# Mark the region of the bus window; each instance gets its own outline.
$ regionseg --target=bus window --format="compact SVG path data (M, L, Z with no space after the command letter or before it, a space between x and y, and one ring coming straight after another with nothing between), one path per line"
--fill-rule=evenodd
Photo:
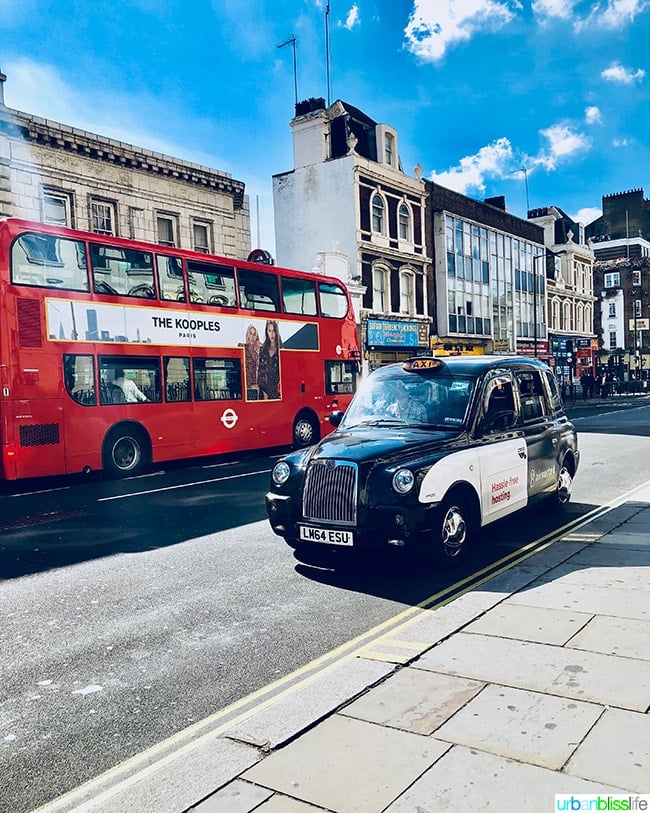
M297 278L282 277L281 282L282 296L284 312L293 314L312 315L317 315L315 286L315 282Z
M357 367L357 363L350 361L325 361L325 391L328 395L351 394L355 391L355 383Z
M238 276L241 308L276 312L280 310L276 275L267 273L243 269L238 269Z
M19 236L13 244L11 258L11 280L15 284L44 287L68 290L89 291L85 248L83 242L45 234L27 233Z
M190 378L189 367L189 359L185 357L172 357L168 356L163 358L163 365L165 385L165 400L168 402L183 402L191 400Z
M182 261L176 257L157 255L156 258L159 290L161 299L170 301L185 302L186 300L183 274Z
M99 356L100 387L100 404L149 402L161 402L159 358L147 357L114 356Z
M217 359L213 358L193 359L195 394L196 401L227 400L241 400L242 396L241 373L241 360L226 358Z
M188 282L191 302L198 302L227 307L236 307L236 294L234 272L234 268L214 263L206 263L189 260L187 262Z
M97 405L95 383L95 374L94 357L87 355L63 354L64 383L66 390L71 397L78 403L89 406Z
M343 318L348 314L348 302L346 294L343 288L335 284L320 282L318 287L320 296L321 315L326 317Z
M95 293L129 296L150 299L156 298L152 261L152 254L133 249L119 248L107 245L91 244L90 249L94 288Z

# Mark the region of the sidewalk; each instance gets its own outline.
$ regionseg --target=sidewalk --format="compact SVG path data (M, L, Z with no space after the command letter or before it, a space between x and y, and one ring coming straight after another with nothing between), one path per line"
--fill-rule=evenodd
M650 788L650 482L629 501L606 512L517 565L436 610L410 608L410 616L386 634L250 712L228 728L178 750L130 778L68 810L152 813L315 813L319 811L381 813L494 810L546 813L555 809L554 794L649 794Z

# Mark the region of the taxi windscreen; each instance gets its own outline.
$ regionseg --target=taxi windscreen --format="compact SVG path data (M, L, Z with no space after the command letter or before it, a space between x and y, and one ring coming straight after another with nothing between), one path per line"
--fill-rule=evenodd
M345 429L361 425L413 425L449 429L459 428L463 426L475 380L471 377L444 374L433 377L401 373L391 377L370 375L362 381L358 391L346 412L340 428Z

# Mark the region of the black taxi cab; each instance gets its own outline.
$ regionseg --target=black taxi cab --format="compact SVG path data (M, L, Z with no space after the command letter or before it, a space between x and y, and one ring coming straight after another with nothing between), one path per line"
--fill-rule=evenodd
M416 357L403 364L393 364L375 370L364 379L344 415L337 411L329 417L337 429L316 445L282 457L273 468L265 504L272 529L296 550L345 548L361 550L396 547L430 552L440 564L460 558L479 528L522 509L540 497L559 508L569 501L580 457L575 426L568 420L552 369L539 360L512 356L462 357Z

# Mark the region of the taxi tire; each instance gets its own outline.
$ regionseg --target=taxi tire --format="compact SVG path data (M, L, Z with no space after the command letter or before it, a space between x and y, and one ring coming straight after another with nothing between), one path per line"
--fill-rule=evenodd
M460 493L452 493L445 498L438 508L438 518L434 530L433 553L437 562L449 567L454 566L464 559L473 533L473 524L471 511L467 502Z
M573 481L573 470L569 464L563 463L557 478L556 485L552 497L552 503L556 510L563 510L568 504L571 498Z

